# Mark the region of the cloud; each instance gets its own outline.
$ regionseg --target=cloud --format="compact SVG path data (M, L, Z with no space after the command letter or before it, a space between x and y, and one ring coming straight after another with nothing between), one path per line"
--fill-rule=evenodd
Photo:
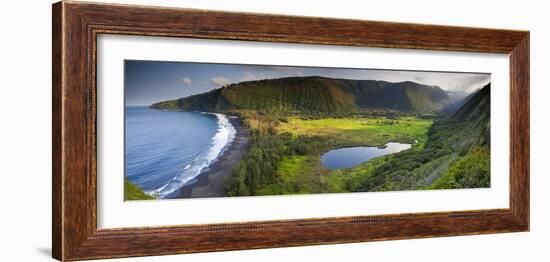
M413 81L422 84L434 86L437 86L448 91L463 91L468 93L482 87L490 82L491 75L487 73L465 73L443 72L419 71L403 71L381 70L366 70L358 74L349 74L345 76L354 79L365 79L380 80L394 82Z
M192 85L192 81L191 79L187 77L183 77L181 80L184 86L188 86Z
M227 85L231 83L231 81L221 76L217 77L215 77L211 79L211 83L215 86L217 87Z

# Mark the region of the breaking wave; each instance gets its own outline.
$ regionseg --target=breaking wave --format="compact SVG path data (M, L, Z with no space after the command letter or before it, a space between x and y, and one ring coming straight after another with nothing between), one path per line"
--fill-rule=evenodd
M188 164L184 167L167 183L159 188L147 191L146 193L154 196L157 198L165 198L199 175L208 170L208 167L213 163L217 161L218 159L232 143L235 137L236 131L225 115L216 113L203 113L206 114L211 114L216 116L218 124L217 132L215 134L212 138L211 146L206 150L200 153Z

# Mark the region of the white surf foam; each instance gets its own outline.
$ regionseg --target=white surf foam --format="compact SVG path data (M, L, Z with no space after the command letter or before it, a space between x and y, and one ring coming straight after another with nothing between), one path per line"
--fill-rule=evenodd
M211 114L216 116L218 124L217 132L215 134L212 138L212 143L208 150L202 152L179 172L171 181L159 188L146 192L147 194L155 196L157 198L165 198L169 195L182 187L187 183L202 173L222 155L228 147L229 148L235 138L236 130L225 115L217 113L203 113L206 114Z

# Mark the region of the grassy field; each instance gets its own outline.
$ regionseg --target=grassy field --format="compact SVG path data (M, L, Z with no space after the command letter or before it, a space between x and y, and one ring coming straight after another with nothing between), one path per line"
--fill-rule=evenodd
M363 145L379 146L391 141L400 142L415 143L415 139L419 145L423 145L427 139L427 131L432 124L432 120L409 117L405 117L397 119L375 118L330 118L307 120L293 117L277 126L276 130L280 133L290 132L293 136L311 136L336 137L354 144Z

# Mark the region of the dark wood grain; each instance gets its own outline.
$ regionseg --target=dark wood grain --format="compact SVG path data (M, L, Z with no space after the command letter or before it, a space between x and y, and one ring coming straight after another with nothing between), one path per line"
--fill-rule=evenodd
M59 259L62 255L62 228L63 219L62 208L63 196L62 183L62 170L61 166L62 158L61 141L62 133L62 111L61 106L62 97L61 93L62 89L61 79L62 73L62 43L63 43L61 30L62 26L61 20L61 5L54 5L52 9L52 40L52 95L52 159L52 223L52 256Z
M516 217L521 218L527 229L529 226L529 196L530 182L529 175L530 123L529 97L530 73L529 40L529 33L526 33L524 38L519 42L510 53L510 102L511 106L510 111L510 160L510 191L510 206L516 213Z
M53 69L52 94L53 214L53 257L60 260L74 260L259 248L337 243L523 231L529 230L529 32L519 31L366 21L221 12L188 9L151 7L72 2L60 2L53 5L53 46L52 55ZM501 53L510 54L510 148L510 208L489 210L309 219L240 223L189 225L142 228L98 229L96 223L96 57L96 44L98 34L117 34L296 43L432 50Z

